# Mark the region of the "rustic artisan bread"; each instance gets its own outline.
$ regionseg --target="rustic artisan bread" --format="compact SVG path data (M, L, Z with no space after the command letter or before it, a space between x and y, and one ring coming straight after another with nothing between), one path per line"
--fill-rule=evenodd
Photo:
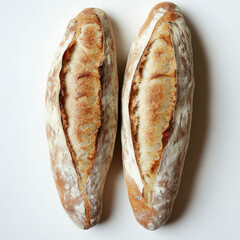
M99 221L102 210L102 195L106 176L112 159L117 127L118 105L118 83L116 59L116 52L112 29L110 22L107 16L102 10L90 8L83 11L70 21L67 30L58 50L50 72L47 85L46 100L46 128L51 160L51 164L54 177L62 204L68 214L74 222L81 228L86 229L94 225Z
M130 201L137 221L146 228L153 230L164 224L168 220L178 190L183 166L189 140L190 132L194 83L191 39L190 32L178 7L172 3L160 3L153 8L135 40L132 45L129 56L125 73L122 95L122 140L124 172Z

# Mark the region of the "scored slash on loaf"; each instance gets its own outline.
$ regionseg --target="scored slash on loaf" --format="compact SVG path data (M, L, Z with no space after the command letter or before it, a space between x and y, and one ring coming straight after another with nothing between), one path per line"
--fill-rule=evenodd
M162 225L169 219L179 186L190 135L194 82L191 39L190 32L179 9L175 4L163 2L153 8L133 43L130 51L126 68L122 93L122 128L121 132L122 140L124 174L130 202L137 221L146 228L152 230L156 229Z

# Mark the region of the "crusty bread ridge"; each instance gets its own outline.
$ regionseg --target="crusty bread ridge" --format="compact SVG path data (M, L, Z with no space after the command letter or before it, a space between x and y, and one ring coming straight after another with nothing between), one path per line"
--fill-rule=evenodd
M122 95L122 131L123 159L124 171L129 197L135 217L141 225L152 230L156 229L165 223L169 218L178 189L185 157L189 141L191 121L194 84L191 39L190 32L178 7L171 3L160 3L153 8L131 47L125 73Z
M62 204L68 214L71 218L80 228L87 229L97 223L100 219L102 208L102 195L105 179L111 162L115 140L117 127L117 118L118 82L116 60L116 52L112 29L110 22L106 14L100 9L89 8L84 10L75 17L69 24L65 35L59 47L50 72L48 80L46 96L46 125L47 135L50 152L52 170Z

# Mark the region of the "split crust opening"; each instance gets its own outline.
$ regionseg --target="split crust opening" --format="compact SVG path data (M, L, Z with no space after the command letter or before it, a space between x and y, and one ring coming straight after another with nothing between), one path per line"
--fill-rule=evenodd
M75 34L73 40L64 54L60 76L61 83L60 102L63 128L67 142L79 180L79 188L82 193L85 204L85 212L87 221L86 225L90 225L89 208L89 203L86 194L85 186L97 152L97 139L101 123L101 116L102 112L101 107L101 71L103 60L103 34L100 23L99 17L93 12L86 14L82 12L74 19L77 21Z
M170 28L169 23L160 19L156 25L148 43L141 58L134 76L130 96L129 107L132 135L134 148L136 159L144 185L143 196L150 206L152 199L152 190L156 175L160 165L163 150L167 143L170 131L172 116L176 100L176 66L170 33Z

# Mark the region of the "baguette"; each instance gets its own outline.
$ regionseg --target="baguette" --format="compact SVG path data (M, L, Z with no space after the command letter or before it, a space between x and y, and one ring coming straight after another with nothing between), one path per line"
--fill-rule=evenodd
M157 229L169 219L179 186L190 135L194 82L191 39L190 32L179 9L175 4L163 2L157 5L152 9L146 21L132 45L129 55L125 73L122 95L122 128L121 132L122 138L123 159L124 173L130 202L137 221L146 228L152 230Z
M51 166L54 178L60 198L62 204L67 213L76 225L83 229L87 229L95 225L99 221L102 210L102 195L106 177L112 158L117 128L118 106L118 82L115 44L112 30L110 22L107 16L102 10L94 8L87 8L80 13L69 23L64 37L59 47L48 77L46 96L46 129L51 161Z

